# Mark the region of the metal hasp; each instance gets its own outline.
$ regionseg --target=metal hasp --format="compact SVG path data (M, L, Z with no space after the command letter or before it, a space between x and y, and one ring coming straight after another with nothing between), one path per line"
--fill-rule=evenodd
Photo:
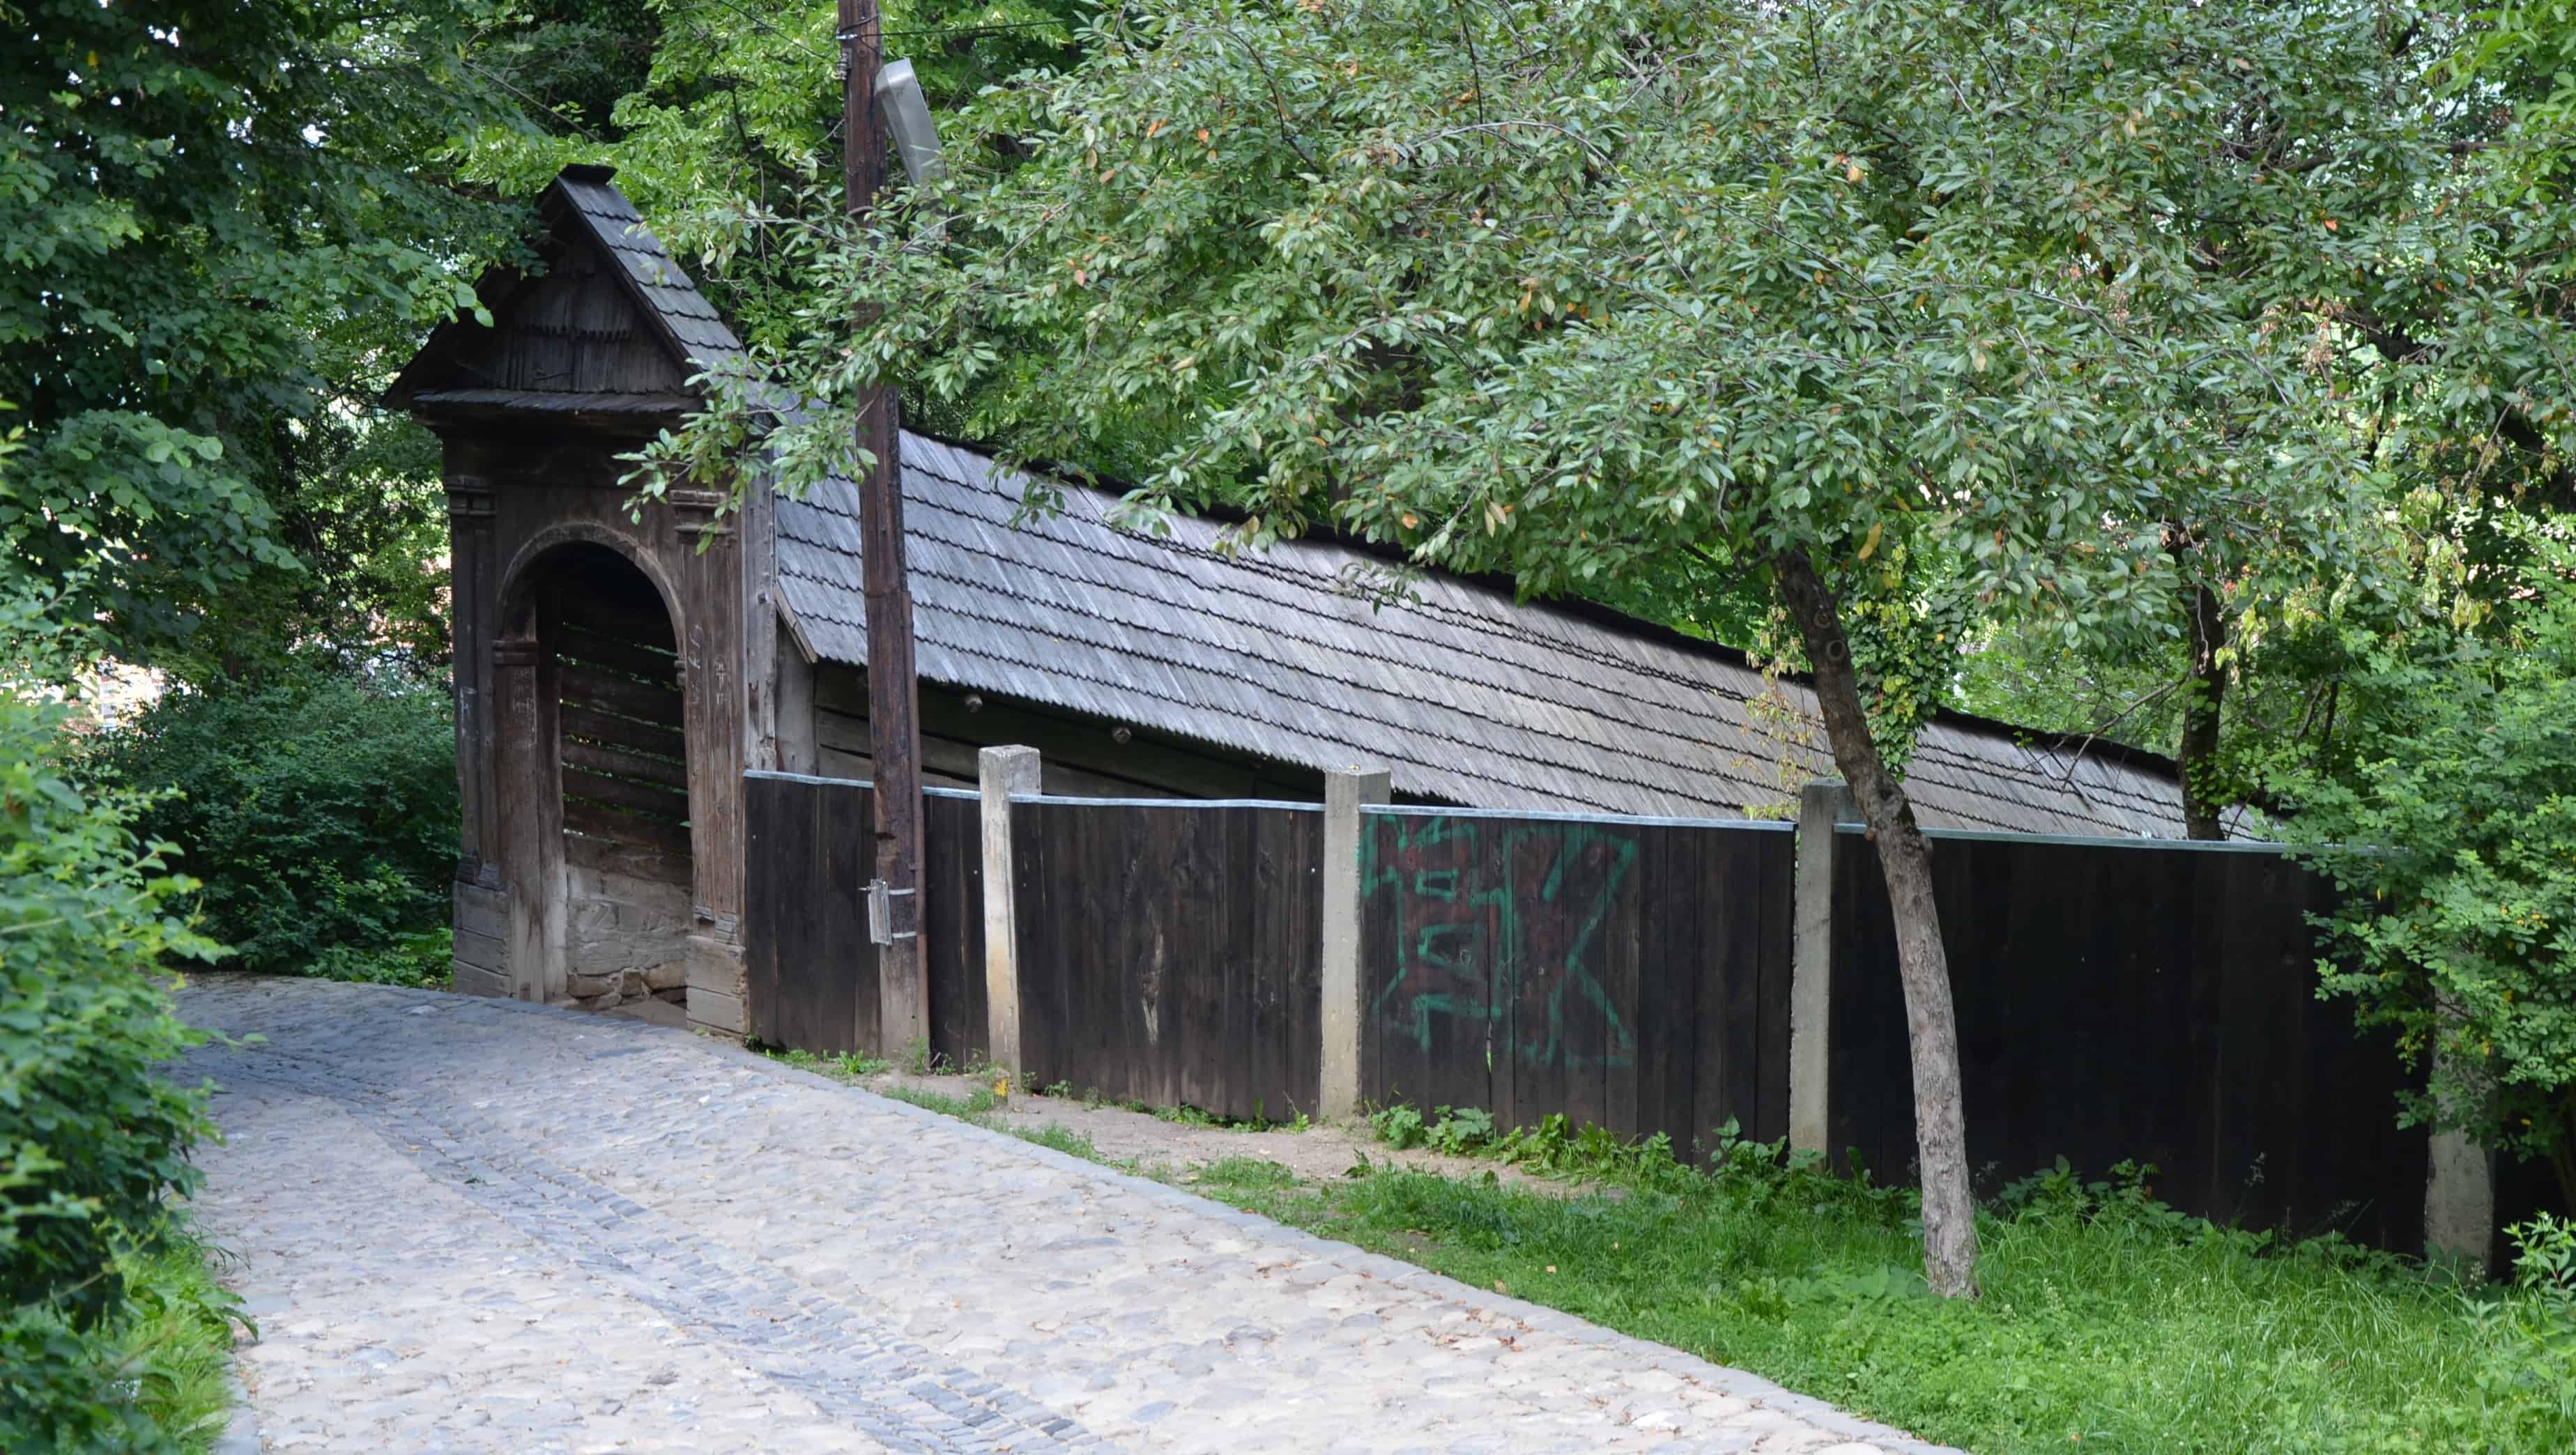
M861 540L876 838L875 877L889 886L886 948L880 956L879 1026L882 1051L929 1037L925 976L918 938L892 932L890 896L913 896L921 881L923 819L913 605L907 579L897 412L893 389L880 384L861 396L854 441L872 462L859 481ZM875 91L882 67L882 36L877 0L838 0L838 30L845 44L844 171L846 204L853 219L865 219L884 182L884 150ZM852 321L853 332L863 332L874 323L874 311L863 309ZM911 921L920 925L921 901L913 897Z
M917 889L895 889L885 879L872 879L865 887L869 939L872 944L881 947L890 947L897 941L917 938L917 931L896 931L892 929L892 900L897 897L917 896Z

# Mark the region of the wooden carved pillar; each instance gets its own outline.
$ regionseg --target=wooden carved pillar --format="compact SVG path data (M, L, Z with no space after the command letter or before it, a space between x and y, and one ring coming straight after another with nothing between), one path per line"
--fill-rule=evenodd
M747 768L776 769L780 767L781 704L778 653L780 633L769 625L778 619L773 495L764 481L755 480L746 490L740 509L739 577L743 691L743 713L740 732Z
M562 813L555 691L550 653L536 635L497 640L492 650L497 746L497 795L502 847L502 884L508 895L505 953L509 995L524 1000L555 1001L567 993Z
M718 513L723 496L713 491L681 490L669 493L681 549L679 629L687 739L693 878L693 931L688 948L688 1008L692 1024L738 1035L749 1026L744 1006L747 990L740 939L745 843L744 769L747 729L757 718L745 669L744 612L745 586L742 538Z
M446 480L450 523L453 640L452 679L460 811L459 855L453 886L453 979L460 993L509 996L512 992L507 950L509 901L500 875L502 854L495 789L496 768L492 654L497 597L493 482L479 475L451 471Z
M497 859L497 818L493 794L494 726L491 713L493 616L497 608L493 538L494 516L492 482L479 476L451 474L446 481L450 527L453 639L453 697L461 808L459 881L480 882L483 861Z

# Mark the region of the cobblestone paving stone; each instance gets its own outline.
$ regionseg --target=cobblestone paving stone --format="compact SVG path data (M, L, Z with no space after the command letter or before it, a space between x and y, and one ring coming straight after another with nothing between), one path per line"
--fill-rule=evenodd
M226 1143L206 1150L198 1214L262 1327L239 1359L262 1449L508 1451L1577 1451L1642 1449L1847 1455L1932 1449L1755 1378L1008 1137L869 1095L678 1030L518 1003L320 982L201 977L181 994L184 1015L237 1041L193 1052L187 1072L213 1078Z

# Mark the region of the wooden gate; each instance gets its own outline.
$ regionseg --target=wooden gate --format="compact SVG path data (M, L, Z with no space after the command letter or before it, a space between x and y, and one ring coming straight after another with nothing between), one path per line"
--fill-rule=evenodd
M564 820L569 845L584 842L628 850L638 865L685 887L691 854L682 686L671 626L658 601L619 600L606 594L565 594L553 638L557 670Z
M879 974L876 950L869 941L859 889L874 874L873 801L869 784L755 770L744 775L748 875L744 927L750 1036L769 1045L829 1054L879 1048Z

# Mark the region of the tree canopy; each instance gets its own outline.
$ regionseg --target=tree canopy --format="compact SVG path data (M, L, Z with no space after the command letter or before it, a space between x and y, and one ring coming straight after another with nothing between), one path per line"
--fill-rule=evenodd
M1897 776L1914 726L1967 685L2028 693L2010 658L2086 663L2096 700L2045 674L2058 716L2146 714L2182 753L2193 831L2215 835L2230 804L2278 804L2279 743L2227 731L2222 709L2325 723L2359 639L2475 627L2527 556L2518 522L2561 508L2571 420L2560 213L2495 85L2461 79L2483 31L2452 16L2382 6L2196 7L1871 1L1790 9L1627 0L1159 4L1098 14L1073 66L1018 75L950 117L951 180L846 226L821 192L745 209L715 256L756 251L800 324L756 339L764 365L817 407L764 442L791 483L850 463L850 407L890 381L1019 456L1128 481L1139 513L1220 499L1243 510L1245 547L1321 525L1404 546L1421 563L1508 572L1528 593L1585 593L1719 631L1814 670L1829 738L1873 825L1911 948L1929 1230L1962 1217L1965 1170L1937 1141L1948 1010L1921 848ZM650 453L647 477L726 470L757 404L737 397ZM1935 1286L1969 1288L1957 1241L1933 1251Z
M506 250L517 222L501 208L443 185L420 167L451 131L489 110L453 61L460 17L439 8L399 20L353 5L175 5L150 8L30 0L0 9L0 113L11 119L0 149L0 399L15 405L27 439L0 513L14 559L66 594L73 614L103 613L127 652L187 651L194 626L213 616L252 621L281 607L323 617L357 585L342 568L426 512L388 513L374 493L416 462L373 459L361 422L375 384L429 324L471 299L464 263Z

